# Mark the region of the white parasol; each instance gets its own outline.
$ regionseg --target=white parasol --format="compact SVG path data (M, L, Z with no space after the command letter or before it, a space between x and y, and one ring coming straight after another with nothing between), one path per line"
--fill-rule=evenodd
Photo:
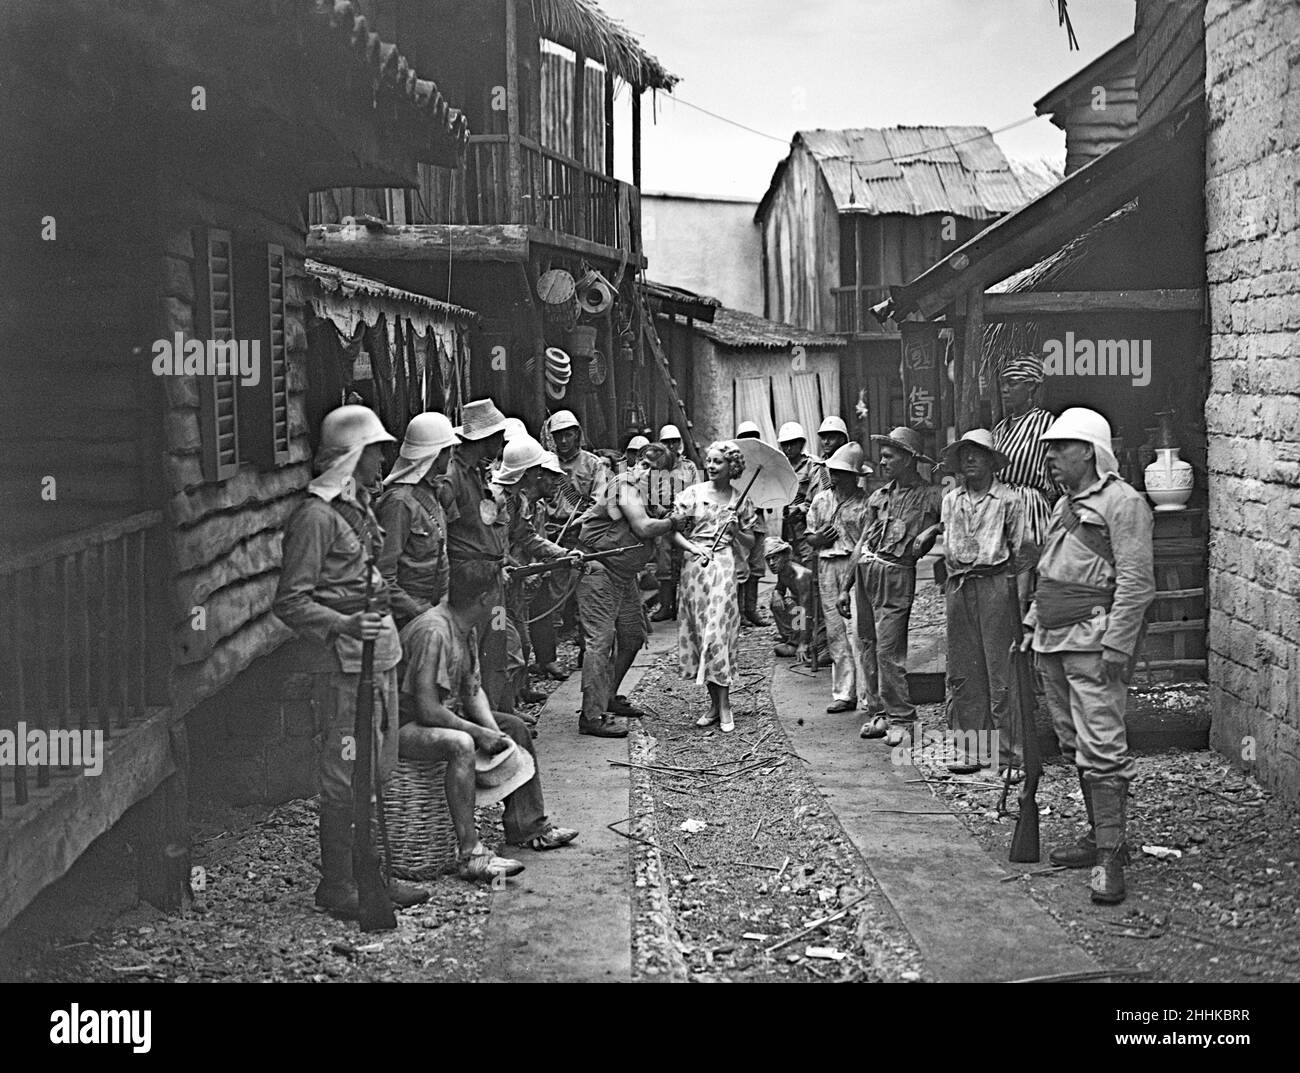
M798 490L798 477L785 455L779 450L757 439L748 438L730 441L745 457L745 470L736 481L742 489L748 488L746 498L757 508L783 507L793 502Z

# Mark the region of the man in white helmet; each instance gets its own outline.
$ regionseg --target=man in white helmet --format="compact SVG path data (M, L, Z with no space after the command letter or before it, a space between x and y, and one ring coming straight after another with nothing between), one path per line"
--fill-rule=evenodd
M671 621L677 616L677 587L683 563L683 552L673 546L670 537L659 537L656 541L656 578L659 584L659 605L650 621ZM692 461L683 454L683 442L680 430L673 424L666 424L660 429L659 441L671 452L668 487L673 499L683 490L699 482L701 478L698 470ZM673 502L654 504L671 511Z
M831 488L833 483L825 462L850 441L846 424L840 417L832 415L824 419L818 429L818 436L822 462L815 462L809 493L810 499L818 493Z
M554 443L554 451L565 474L565 478L548 507L548 538L568 549L575 548L577 541L577 529L581 515L600 497L611 473L605 459L582 447L583 430L575 414L569 410L560 410L551 415L545 425L544 441L548 435ZM558 597L573 584L572 573L566 570L557 570L548 576L550 587ZM561 617L566 627L575 625L576 600L571 596L561 608ZM553 677L564 677L562 669L553 661L548 667L541 668ZM581 653L581 633L579 629L579 644Z
M541 497L541 475L546 468L563 478L564 472L555 455L544 450L540 443L524 432L508 441L503 451L501 462L492 483L509 513L508 530L508 566L522 566L546 560L570 559L576 564L581 558L581 553L567 549L546 539L534 526L534 505ZM507 649L507 672L513 680L517 698L525 703L535 703L545 699L545 694L531 689L527 680L527 667L532 648L528 624L528 603L524 580L508 585L506 604L508 614Z
M812 553L805 540L806 524L806 515L812 499L811 484L814 471L814 461L806 452L806 432L798 422L785 422L778 431L778 445L795 471L799 483L795 498L783 510L782 537L791 547L792 556L796 562L806 565Z
M755 512L756 525L750 534L753 540L747 561L748 574L745 580L737 584L737 598L741 611L742 622L750 626L763 627L770 625L763 617L758 604L758 584L766 572L766 559L764 549L766 541L765 522L767 511L759 507ZM761 439L761 431L757 423L751 420L744 420L737 426L735 440Z
M398 460L384 481L385 490L376 503L376 512L385 537L377 563L391 591L391 608L399 628L421 613L438 604L446 594L449 565L446 548L446 516L438 498L437 481L445 475L457 440L451 422L444 414L429 412L416 415L408 424Z
M1031 632L1022 644L1035 652L1062 755L1076 766L1092 829L1073 846L1052 851L1051 863L1074 868L1091 867L1091 899L1099 905L1123 902L1127 795L1136 768L1127 748L1125 717L1127 686L1141 637L1145 613L1155 594L1152 540L1153 516L1144 498L1119 477L1108 420L1091 409L1071 408L1061 414L1043 436L1051 478L1066 490L1054 505L1038 566L1039 580L1024 624Z
M289 520L284 530L282 566L272 612L299 635L289 656L310 677L312 701L325 726L318 765L320 792L319 834L322 876L314 896L318 908L346 917L358 915L358 894L352 871L353 817L352 786L356 706L363 642L374 641L374 692L375 765L377 781L387 781L397 764L399 739L397 666L402 652L396 626L388 608L388 588L374 561L383 536L366 491L378 478L383 462L382 444L395 441L371 409L353 404L332 410L324 418L315 464L316 473L305 500ZM412 885L391 879L388 891L395 905L406 907L426 900L429 894Z

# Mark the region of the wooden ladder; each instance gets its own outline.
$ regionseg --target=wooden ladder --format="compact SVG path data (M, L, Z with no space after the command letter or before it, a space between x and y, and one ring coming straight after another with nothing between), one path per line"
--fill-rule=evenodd
M683 450L698 468L703 466L692 432L694 425L678 392L678 385L653 322L654 318L646 303L644 295L640 295L641 316L644 338L649 347L653 363L662 380L679 427L683 433Z

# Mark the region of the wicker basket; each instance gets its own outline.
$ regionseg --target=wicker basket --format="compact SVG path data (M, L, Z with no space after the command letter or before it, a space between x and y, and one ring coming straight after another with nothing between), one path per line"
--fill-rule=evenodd
M455 870L457 858L457 841L444 790L446 762L403 759L398 764L393 776L384 789L384 809L391 855L391 871L398 878L425 881Z

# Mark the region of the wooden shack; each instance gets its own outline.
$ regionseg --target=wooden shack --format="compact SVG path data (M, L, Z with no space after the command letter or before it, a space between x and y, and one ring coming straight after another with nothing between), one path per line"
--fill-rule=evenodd
M1025 351L1042 355L1048 368L1042 403L1056 413L1071 405L1097 409L1110 419L1123 475L1140 488L1160 410L1174 410L1181 454L1196 470L1196 488L1187 511L1156 513L1155 546L1158 594L1151 611L1141 669L1162 678L1171 674L1203 677L1206 672L1206 435L1203 415L1209 378L1204 255L1204 93L1195 71L1205 63L1195 35L1176 32L1197 23L1193 5L1140 5L1136 31L1137 130L1131 137L1084 164L1047 193L984 230L903 286L894 287L875 313L884 321L943 324L953 337L951 390L958 431L994 423L1002 417L996 372L1004 359ZM1169 47L1182 59L1168 65Z
M42 887L63 873L92 840L133 810L143 895L165 905L177 905L188 888L187 820L188 726L202 703L224 718L254 662L274 651L288 633L269 612L279 565L280 530L309 477L311 451L304 403L312 380L304 328L305 204L310 191L332 184L414 185L417 163L457 163L467 135L465 119L346 2L223 4L198 0L112 5L84 0L15 0L0 11L0 125L21 151L2 155L6 241L0 251L6 329L0 582L5 655L0 664L0 728L86 729L109 739L102 774L15 767L0 771L0 921L3 927ZM300 725L309 750L313 728L309 711Z
M1071 174L1084 164L1128 139L1137 129L1138 104L1136 83L1137 73L1136 35L1130 35L1035 102L1035 115L1049 117L1052 123L1064 131L1066 138L1065 175Z
M842 334L848 341L842 360L840 411L847 417L860 407L868 412L858 431L861 439L908 422L900 371L901 337L896 324L881 324L869 310L888 296L890 287L903 284L999 217L1019 208L1056 180L1056 176L1029 168L1013 167L985 127L923 126L798 131L787 156L778 166L755 215L763 234L764 315L814 332ZM933 438L941 420L936 416L928 430Z
M442 87L463 102L473 129L463 166L451 171L423 167L417 188L404 191L328 190L311 198L312 256L415 292L478 310L483 319L472 334L471 394L493 397L506 412L525 418L535 430L547 414L563 407L577 412L593 445L611 446L625 430L626 404L637 355L643 353L645 316L634 283L645 263L640 239L640 131L642 98L647 91L670 90L676 80L624 29L590 0L396 0L382 5L378 23L416 63L437 69ZM599 273L615 293L607 309L584 313L572 301L544 302L538 283L550 271L577 282L590 272ZM631 183L615 178L615 100L621 96L630 101L632 166ZM549 346L572 352L572 380L566 385L547 385L543 353ZM354 221L373 217L369 228Z

